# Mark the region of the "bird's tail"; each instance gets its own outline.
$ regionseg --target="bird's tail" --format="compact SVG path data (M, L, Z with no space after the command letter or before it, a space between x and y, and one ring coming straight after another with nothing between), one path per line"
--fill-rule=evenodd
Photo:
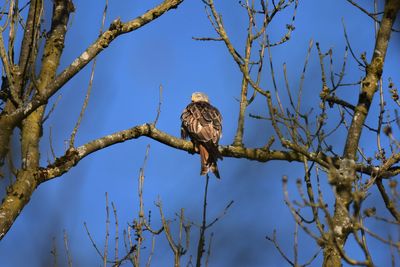
M216 152L207 148L205 145L200 143L199 146L198 145L201 161L201 170L200 174L202 175L206 175L209 171L213 172L215 176L220 180L220 176L217 164L217 159L220 158L222 159L222 157L219 153L218 148L215 148L218 154L214 153Z
M220 176L218 168L216 161L212 163L211 164L210 169L219 180L220 178Z

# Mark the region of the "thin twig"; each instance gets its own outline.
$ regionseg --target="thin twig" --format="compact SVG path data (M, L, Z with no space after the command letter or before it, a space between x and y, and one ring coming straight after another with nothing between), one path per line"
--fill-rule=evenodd
M106 199L106 224L105 241L103 255L103 263L104 267L106 267L108 259L107 260L108 254L108 250L109 232L109 223L110 225L109 207L108 194L106 191L105 195Z
M118 220L117 211L116 207L112 201L111 203L113 210L115 222L115 256L114 261L117 262L118 260L118 253L119 237L119 233Z
M57 105L61 99L62 97L62 95L59 95L52 106L48 113L46 114L42 120L42 124L44 124L44 122L46 122L50 116L54 111Z
M67 259L68 261L68 266L71 267L72 267L72 259L71 254L69 248L68 240L68 236L66 230L64 230L64 244L66 252Z
M84 223L84 226L87 234L93 246L100 257L101 258L103 259L103 256L96 244L91 235L87 225L85 221Z
M57 261L58 256L57 252L56 239L57 238L53 237L52 242L52 247L51 254L53 255L54 259L53 266L56 267L58 266L58 261Z
M224 40L220 37L212 38L214 37L192 37L193 40L200 41L222 41Z
M162 96L163 88L161 84L159 87L159 101L157 110L157 114L154 122L154 125L156 125L158 121L161 111L162 100Z
M150 267L151 261L154 254L155 242L155 235L153 234L152 238L151 249L146 265L146 267Z
M205 262L205 266L208 267L210 257L211 253L211 249L213 236L215 234L211 233L210 237L209 244L207 251L206 261Z
M276 234L276 230L273 231L273 235L272 237L268 236L265 237L267 240L274 244L275 248L277 249L280 254L286 261L288 263L292 266L296 266L295 265L288 257L283 251L280 246L278 242L277 243Z
M97 57L98 56L94 57L90 76L89 83L87 89L87 91L83 105L81 109L80 114L73 130L71 134L70 141L70 148L74 146L75 138L78 130L80 126L82 120L89 101L90 96L93 84L95 69L96 67ZM105 20L107 12L108 6L108 0L105 0L105 5L103 13L99 36L103 33L104 29Z
M209 180L209 176L208 174L206 175L205 188L203 202L203 207L202 224L200 228L200 235L197 250L196 267L200 267L201 266L201 262L203 255L204 251L205 239L205 232L207 228L206 219L207 221L207 202L208 188Z
M345 23L343 18L342 21L343 27L345 39L347 44L347 48L348 47L353 58L359 65L360 66L364 67L364 68L366 67L364 63L360 62L356 56L355 55L351 46L347 33Z
M224 209L220 215L216 217L213 221L206 225L206 228L210 228L211 227L218 221L227 214L229 208L231 207L234 202L235 201L231 200Z
M398 210L397 210L394 202L389 198L388 194L387 194L381 179L376 179L376 182L375 182L384 201L386 207L394 218L400 223L400 214Z

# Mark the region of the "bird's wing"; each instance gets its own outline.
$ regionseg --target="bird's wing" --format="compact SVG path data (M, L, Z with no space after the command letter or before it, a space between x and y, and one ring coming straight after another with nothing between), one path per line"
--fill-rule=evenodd
M220 138L222 134L222 117L219 111L214 107L208 103L204 102L195 102L188 105L183 112L181 116L182 124L182 129L181 134L183 138L189 136L196 141L207 143L207 142L212 141L213 144L217 145Z

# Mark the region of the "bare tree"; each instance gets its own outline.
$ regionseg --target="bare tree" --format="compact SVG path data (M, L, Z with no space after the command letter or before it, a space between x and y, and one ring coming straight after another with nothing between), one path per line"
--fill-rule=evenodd
M294 259L290 259L280 247L275 234L267 237L291 266L308 266L317 256L320 250L323 254L323 266L341 266L344 261L351 265L374 266L372 254L368 248L368 237L374 238L399 252L398 240L377 235L367 227L368 220L373 220L398 226L400 215L398 208L399 195L395 178L399 174L400 146L395 134L400 126L397 111L400 104L396 85L387 77L382 77L387 51L400 5L399 0L386 0L380 11L377 1L373 1L376 10L370 11L354 1L346 0L359 12L363 12L375 22L376 36L370 59L364 54L359 55L351 46L344 26L344 41L347 45L340 73L334 73L333 50L325 50L318 42L310 41L297 91L290 89L285 64L283 68L286 88L278 88L272 54L273 49L290 41L294 26L299 0L264 1L246 0L239 3L248 16L247 33L243 47L237 48L231 40L229 32L213 0L202 0L210 26L215 30L215 36L195 37L198 41L214 42L209 45L224 45L240 71L242 77L236 135L231 145L218 147L223 156L247 159L262 162L277 160L303 163L304 169L303 178L297 181L297 192L300 199L292 202L288 176L282 179L285 201L296 224L294 246ZM180 5L184 0L167 0L136 18L125 22L115 18L107 30L103 30L107 7L106 3L99 37L68 66L57 74L65 42L70 14L75 11L72 1L55 0L53 4L51 31L42 33L41 21L44 11L43 0L33 0L21 5L15 0L5 2L1 14L0 55L2 60L3 80L1 90L0 137L0 166L10 171L0 174L9 178L10 184L0 207L0 238L4 237L39 185L64 174L90 154L115 144L145 136L176 149L196 153L193 144L164 132L156 127L158 117L153 121L102 137L76 147L74 140L87 104L93 78L96 56L120 35L135 31ZM64 154L53 159L47 166L41 166L40 142L44 123L55 107L47 107L48 103L61 88L90 62L93 62L92 73L85 102ZM119 258L116 244L115 261L109 261L107 255L108 234L103 253L92 243L106 265L110 263L117 266L128 260L136 267L140 264L140 252L144 229L155 236L164 232L174 256L175 266L180 266L180 258L186 252L182 234L189 226L182 210L179 215L179 238L175 239L164 216L161 202L157 202L162 224L161 230L152 230L145 217L142 203L138 219L127 230L135 232L136 244L128 237L126 256ZM321 103L314 103L313 110L304 110L303 98L304 82L311 52L316 49L320 63L321 83L319 94ZM243 140L247 115L254 119L265 121L272 126L274 133L266 138L266 145L256 148L246 147ZM307 263L299 264L297 238L300 229L315 241L316 252ZM292 16L286 27L286 32L275 41L267 34L271 23L281 12L292 12ZM347 71L348 51L363 72L362 80L355 76L353 84L344 83L343 79ZM378 193L391 218L378 215L374 207L362 207L368 196L374 192ZM200 267L205 251L204 232L211 224L206 224L206 185L203 222L200 227L200 236L196 265ZM11 158L10 139L17 131L20 135L20 166L14 166ZM263 99L268 116L249 114L248 108L257 97ZM363 259L354 259L344 250L351 236L363 253ZM365 151L360 145L361 134L373 135L376 142L374 152ZM329 182L335 203L329 203L321 187L321 180ZM342 98L344 88L350 88L358 93L357 99ZM336 136L343 136L343 147L333 147L330 143ZM41 40L45 43L42 59L37 59ZM20 46L14 46L17 34L23 34ZM112 205L114 213L117 232L118 224L116 207ZM20 14L25 9L29 10L24 22ZM306 219L302 212L310 212L313 219ZM377 105L378 114L371 113L372 106ZM266 75L272 81L266 85L263 81ZM109 226L109 205L107 204L107 222ZM143 183L143 172L138 184ZM152 252L147 260L150 265ZM8 33L5 40L2 33ZM139 187L139 200L142 191Z
M129 137L122 133L118 133L120 140L107 141L100 139L75 149L72 134L69 148L66 153L44 168L39 166L40 154L39 143L41 136L46 104L57 91L110 44L114 40L120 35L134 31L159 17L170 9L175 8L183 1L165 1L137 18L124 23L117 19L113 21L107 30L98 37L86 50L57 76L56 72L63 49L69 16L75 10L72 1L54 1L51 30L45 34L45 46L43 56L41 60L39 76L35 75L35 66L38 44L42 36L40 28L40 21L43 11L43 1L30 1L29 10L20 51L18 63L14 62L14 46L15 34L20 32L16 27L21 27L19 20L19 7L16 1L9 1L9 11L6 18L6 24L2 31L9 30L8 51L5 46L4 39L0 40L1 59L6 76L3 80L4 104L0 120L0 131L1 147L0 156L2 166L9 151L9 144L11 135L16 128L21 128L21 156L22 166L16 174L16 179L9 188L6 196L0 208L0 215L2 219L0 223L0 236L3 237L12 225L18 215L29 201L30 197L39 184L61 175L78 163L81 158L103 147L132 138L132 129Z

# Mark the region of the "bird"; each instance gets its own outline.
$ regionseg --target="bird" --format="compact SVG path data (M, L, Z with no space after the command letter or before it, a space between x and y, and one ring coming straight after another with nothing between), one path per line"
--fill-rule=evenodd
M219 180L220 176L217 164L218 159L223 159L221 154L218 149L218 144L222 134L222 118L221 114L217 108L211 105L208 97L206 94L199 92L194 92L191 97L191 103L186 106L181 115L181 136L183 140L189 138L193 142L195 151L200 153L201 167L200 175L205 175L212 171Z

